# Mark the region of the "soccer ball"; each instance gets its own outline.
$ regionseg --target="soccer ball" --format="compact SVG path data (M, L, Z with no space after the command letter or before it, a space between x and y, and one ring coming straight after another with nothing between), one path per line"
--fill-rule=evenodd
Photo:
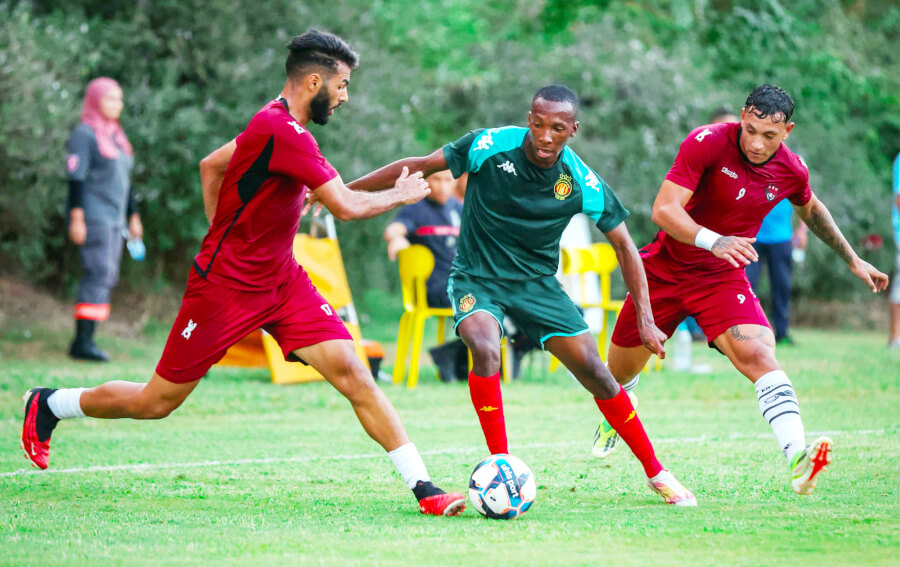
M519 517L529 510L533 503L536 495L536 483L533 473L526 464L516 457L508 454L496 454L488 457L476 465L469 482L469 498L476 510L487 518L500 519L513 519Z

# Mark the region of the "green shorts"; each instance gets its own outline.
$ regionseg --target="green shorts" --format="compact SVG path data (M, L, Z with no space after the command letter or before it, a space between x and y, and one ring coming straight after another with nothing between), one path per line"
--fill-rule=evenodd
M479 311L489 312L497 321L503 334L503 319L508 314L519 329L543 348L546 340L555 336L575 336L588 332L589 328L577 307L563 290L557 278L549 276L518 280L492 279L472 276L453 269L448 282L448 291L454 315L455 327L465 318Z

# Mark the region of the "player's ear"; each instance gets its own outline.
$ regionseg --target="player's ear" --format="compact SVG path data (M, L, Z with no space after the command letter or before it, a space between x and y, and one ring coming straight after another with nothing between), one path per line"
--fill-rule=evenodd
M786 129L785 135L783 139L787 139L787 138L794 127L795 123L794 122L790 122L785 125L785 131Z
M310 92L317 92L320 87L324 82L322 77L318 72L314 72L307 75L305 79L306 86Z
M577 132L580 125L580 122L576 120L573 125L573 128L572 133L570 136L570 137L574 137Z

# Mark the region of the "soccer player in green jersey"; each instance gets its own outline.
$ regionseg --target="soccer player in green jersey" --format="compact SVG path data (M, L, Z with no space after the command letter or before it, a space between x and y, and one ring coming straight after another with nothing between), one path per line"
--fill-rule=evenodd
M554 85L541 88L534 96L526 127L506 127L476 130L426 156L406 158L383 167L347 185L355 190L380 190L390 187L404 167L427 174L449 168L455 177L469 173L459 244L448 286L457 332L472 353L473 365L467 384L491 454L508 453L508 448L500 385L500 346L503 318L508 313L529 337L556 356L590 392L605 418L616 422L616 429L643 465L650 487L672 505L696 505L696 499L661 465L628 396L610 374L582 316L556 280L560 236L573 215L582 212L591 217L615 249L628 288L640 314L637 325L644 346L663 357L665 336L655 325L650 307L647 283L640 257L623 220L629 215L608 185L565 144L578 130L576 94L564 86Z

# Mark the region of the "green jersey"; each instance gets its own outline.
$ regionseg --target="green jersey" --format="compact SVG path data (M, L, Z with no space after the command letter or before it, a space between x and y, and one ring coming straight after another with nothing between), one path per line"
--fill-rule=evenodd
M604 234L617 227L629 214L606 183L567 146L554 166L544 169L527 160L523 145L528 129L520 127L504 127L471 131L460 139L443 147L443 153L454 177L469 172L457 253L453 265L454 269L478 277L510 279L530 278L555 274L559 264L559 240L572 216L581 212L587 214Z

